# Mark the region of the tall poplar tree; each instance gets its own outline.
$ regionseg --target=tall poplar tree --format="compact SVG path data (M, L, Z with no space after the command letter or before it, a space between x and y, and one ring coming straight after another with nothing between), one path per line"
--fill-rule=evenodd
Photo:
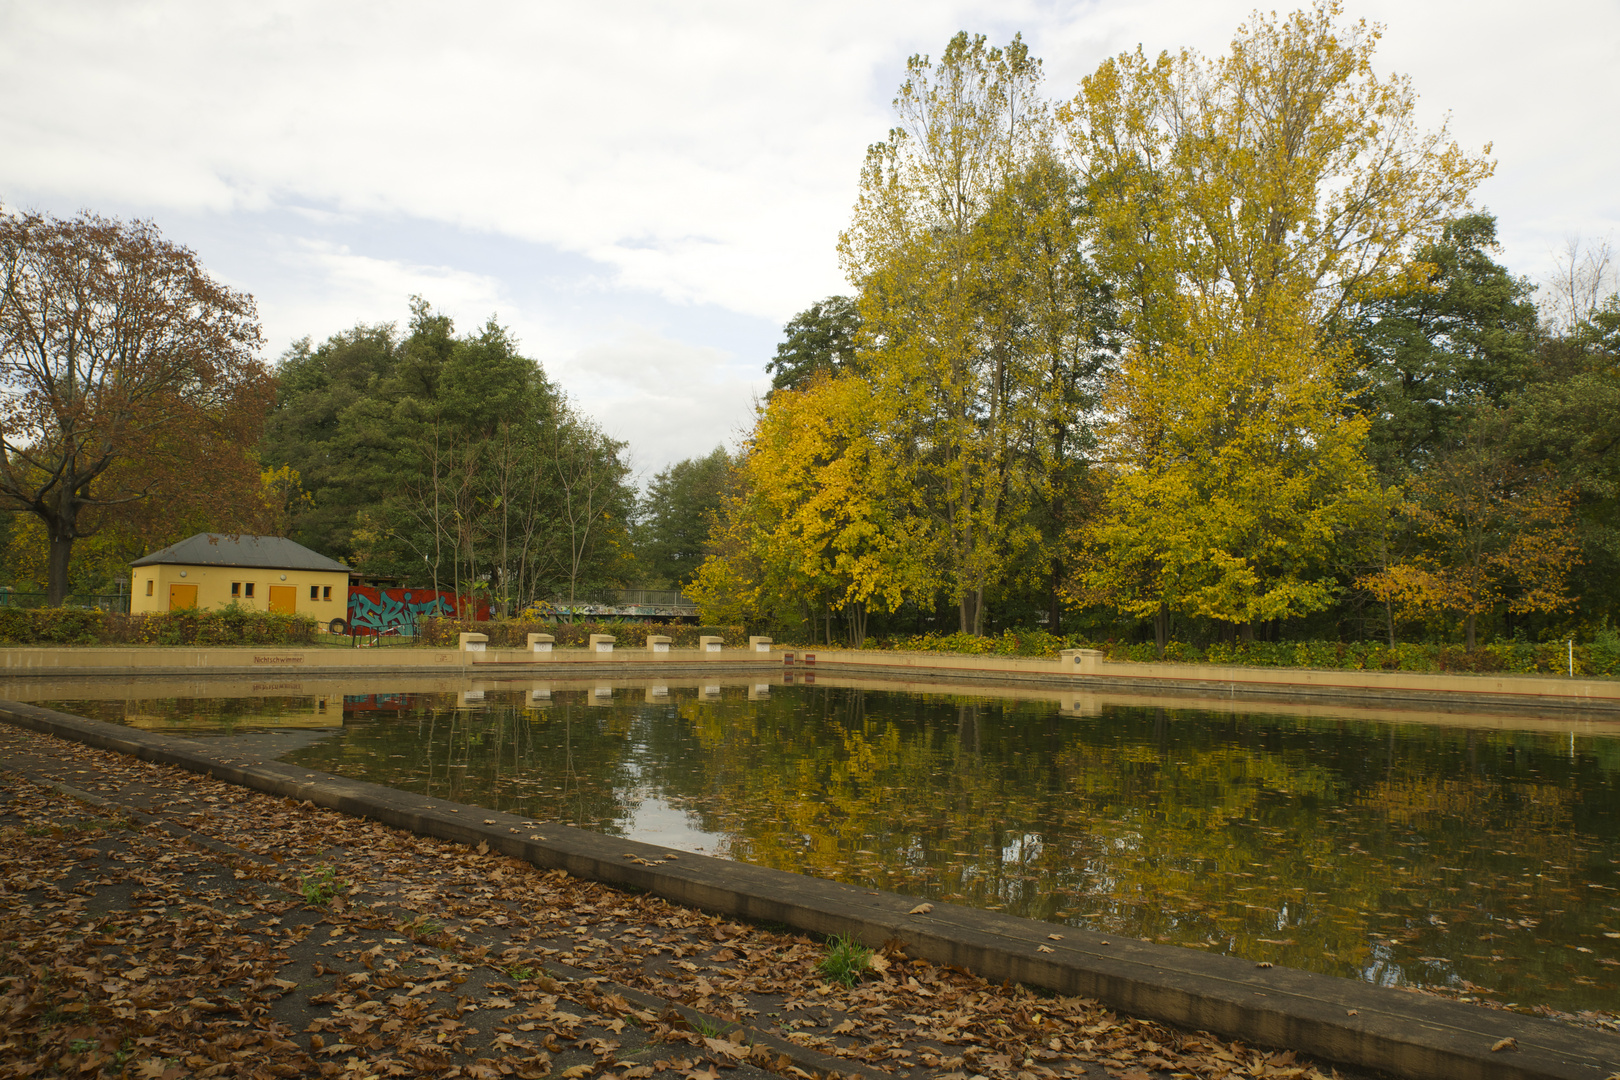
M1340 391L1350 359L1340 328L1360 304L1419 285L1410 255L1467 205L1468 192L1492 170L1488 161L1467 155L1441 130L1424 134L1415 127L1415 95L1405 77L1380 77L1371 66L1380 29L1361 23L1339 27L1340 6L1331 0L1285 17L1261 17L1240 29L1227 55L1212 60L1186 50L1150 61L1140 50L1105 62L1060 112L1075 162L1090 187L1098 262L1118 288L1126 354L1108 401L1106 439L1114 492L1089 538L1096 558L1083 585L1124 612L1155 616L1162 646L1174 609L1242 626L1323 609L1334 595L1321 559L1332 536L1372 488L1362 448L1366 429Z

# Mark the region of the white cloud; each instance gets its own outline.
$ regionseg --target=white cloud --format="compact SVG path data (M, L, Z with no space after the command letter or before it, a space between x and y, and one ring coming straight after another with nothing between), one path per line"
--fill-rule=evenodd
M743 362L716 349L686 344L638 327L610 340L591 343L555 368L566 386L592 401L592 412L611 435L630 442L642 481L671 462L708 453L719 444L733 450L752 424L754 399L770 385L757 364Z
M649 468L732 436L782 322L814 300L844 288L833 246L849 215L864 149L889 129L889 104L910 52L937 53L961 27L1004 41L1017 29L1046 64L1049 93L1064 98L1101 59L1141 43L1149 53L1185 45L1220 53L1255 0L1014 0L1010 3L839 0L796 5L704 0L677 5L638 0L597 3L266 0L250 5L194 0L58 1L0 7L0 198L65 214L83 206L153 218L197 247L208 265L259 298L273 352L303 333L321 337L359 321L403 320L407 295L421 292L468 329L495 311L548 367L565 374L582 406L628 436ZM1620 71L1620 8L1610 0L1549 0L1539 5L1368 0L1347 13L1387 23L1378 64L1413 76L1428 125L1451 113L1453 133L1470 149L1493 140L1500 166L1477 200L1499 214L1507 264L1517 272L1544 275L1569 232L1620 233L1620 143L1612 138L1615 71ZM664 386L592 375L582 357L610 363L657 355L703 394L663 404ZM636 402L685 415L681 424L622 422Z

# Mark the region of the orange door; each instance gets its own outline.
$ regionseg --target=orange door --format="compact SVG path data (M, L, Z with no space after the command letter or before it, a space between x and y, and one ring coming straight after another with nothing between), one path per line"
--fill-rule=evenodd
M193 584L171 584L169 588L169 610L193 609L197 607L197 586Z
M269 591L268 610L272 613L280 613L291 614L296 612L296 586L270 586Z

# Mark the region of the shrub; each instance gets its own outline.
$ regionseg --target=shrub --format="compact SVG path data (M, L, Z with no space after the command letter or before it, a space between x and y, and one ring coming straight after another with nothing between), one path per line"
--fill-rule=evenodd
M300 645L312 643L317 624L308 616L264 613L233 605L224 609L200 611L194 609L134 615L68 608L0 608L0 643L17 644L123 645L128 644L186 645Z

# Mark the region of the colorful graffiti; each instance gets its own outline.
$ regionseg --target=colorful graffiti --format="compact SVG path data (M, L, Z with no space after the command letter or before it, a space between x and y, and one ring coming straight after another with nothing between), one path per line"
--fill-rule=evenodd
M370 586L351 586L349 590L348 623L353 630L361 632L376 632L390 629L413 633L418 619L424 616L461 617L464 613L479 621L490 619L490 604L467 597L459 597L453 593L428 589L395 588L381 589Z

